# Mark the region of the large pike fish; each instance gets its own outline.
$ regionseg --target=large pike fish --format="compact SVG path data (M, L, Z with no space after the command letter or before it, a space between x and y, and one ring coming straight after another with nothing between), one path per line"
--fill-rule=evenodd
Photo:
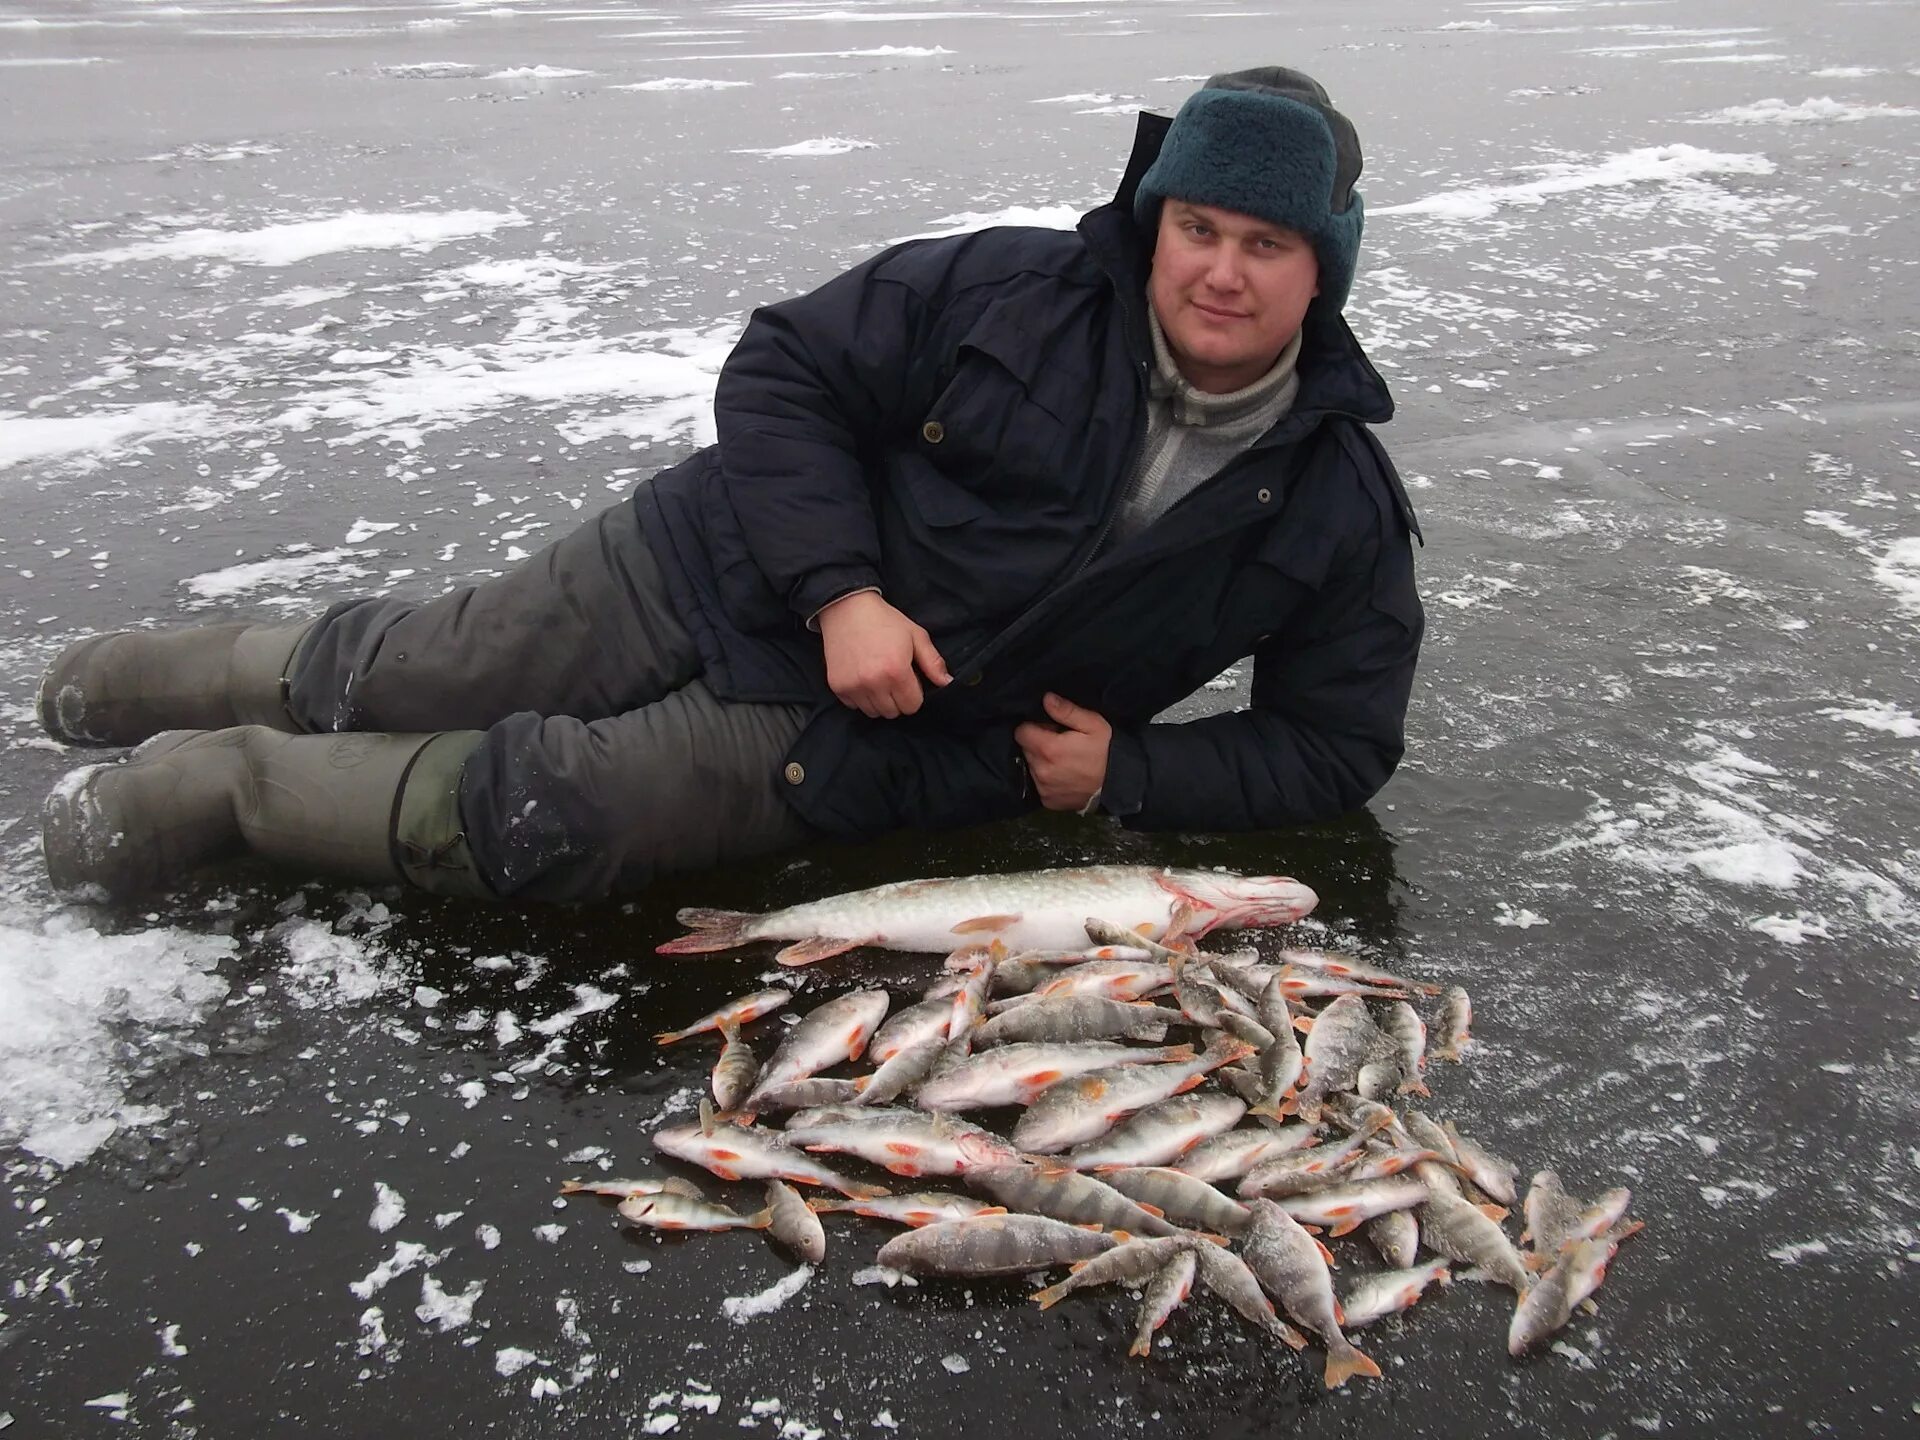
M1286 925L1306 916L1318 901L1312 889L1290 878L1240 876L1209 871L1113 865L898 882L761 914L702 908L682 909L677 917L694 932L657 946L665 954L715 952L766 939L792 941L774 957L783 965L803 965L864 946L940 954L1001 939L1012 951L1079 948L1086 943L1086 919L1093 915L1154 938L1166 933L1181 909L1185 935L1197 937L1214 930Z

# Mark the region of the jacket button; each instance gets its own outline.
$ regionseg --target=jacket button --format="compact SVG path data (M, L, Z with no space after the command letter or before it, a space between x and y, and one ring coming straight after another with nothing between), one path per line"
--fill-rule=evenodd
M1262 487L1256 491L1256 498L1259 503L1264 504L1270 503L1272 496L1272 492L1267 487Z
M790 762L784 767L783 776L787 783L798 786L805 781L805 771L802 765L797 762Z
M938 420L928 420L922 427L922 437L928 444L938 444L944 439L944 426Z

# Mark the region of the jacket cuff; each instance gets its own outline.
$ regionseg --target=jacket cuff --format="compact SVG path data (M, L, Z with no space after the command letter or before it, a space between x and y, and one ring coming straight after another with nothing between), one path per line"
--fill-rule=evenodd
M1145 805L1148 776L1147 756L1143 738L1138 731L1115 729L1111 734L1104 781L1098 799L1099 808L1106 813L1122 819L1137 814Z
M827 605L857 590L880 588L880 577L872 567L858 564L826 567L809 573L795 584L788 598L789 608L802 620L811 620Z
M867 586L838 595L807 617L805 626L809 631L818 633L820 629L820 617L824 610L844 599L860 594L884 594L878 586Z

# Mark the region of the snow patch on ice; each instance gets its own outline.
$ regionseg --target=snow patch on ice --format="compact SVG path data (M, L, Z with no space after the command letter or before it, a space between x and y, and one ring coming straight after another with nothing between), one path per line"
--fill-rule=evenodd
M400 963L359 938L336 932L315 921L297 918L278 924L268 935L286 949L288 960L281 973L296 1004L304 1008L362 1004L381 994L399 989L409 981Z
M911 239L942 238L1000 226L1020 226L1061 230L1074 230L1085 208L1070 205L1033 206L1019 205L992 212L964 212L941 217L931 222L933 228L910 235L896 237L886 243L890 245Z
M378 66L376 73L392 78L411 80L455 79L476 77L481 73L481 67L463 62L439 61L427 61Z
M392 1254L361 1279L350 1283L348 1288L358 1299L366 1300L397 1278L423 1265L430 1268L451 1253L451 1249L435 1253L417 1242L398 1241Z
M1750 928L1786 944L1799 945L1811 938L1830 938L1832 934L1830 923L1824 918L1803 910L1791 915L1771 915L1758 918L1751 922Z
M875 142L837 137L824 137L798 142L783 147L737 149L732 153L770 157L799 157L803 158L837 156L856 150L877 148Z
M459 1293L453 1294L444 1290L432 1274L423 1277L420 1303L415 1307L415 1314L422 1323L432 1325L441 1333L463 1327L471 1321L474 1307L484 1290L485 1281L475 1279Z
M504 1378L510 1378L531 1365L544 1363L536 1353L519 1347L502 1347L495 1352L495 1372Z
M132 446L163 440L185 440L210 435L217 429L212 406L169 401L157 401L68 417L31 416L0 412L0 470L28 462L99 456Z
M185 578L179 583L203 603L223 603L264 590L295 591L317 582L338 587L371 573L354 560L371 552L344 547L317 552L308 544L289 546L287 554L279 558L245 563Z
M610 1008L619 1002L619 996L588 984L577 984L571 987L576 1003L565 1010L531 1024L528 1028L542 1035L553 1036L569 1029L581 1018Z
M649 81L615 85L609 89L654 92L718 90L736 88L749 88L752 82L704 78L676 77L664 77Z
M596 73L590 70L552 66L544 64L531 66L512 67L491 73L486 78L490 80L523 81L536 81L590 76Z
M722 1311L734 1324L743 1324L752 1319L778 1310L807 1284L814 1272L811 1266L803 1265L766 1289L751 1295L725 1298L722 1302Z
M371 1228L378 1232L384 1233L393 1229L406 1217L406 1205L404 1199L397 1191L383 1182L374 1182L376 1200L368 1222Z
M1531 167L1544 172L1541 179L1515 184L1466 187L1371 211L1372 215L1426 215L1443 222L1483 220L1510 206L1541 206L1551 198L1585 191L1654 185L1669 186L1719 175L1768 175L1778 167L1764 155L1713 152L1682 144L1636 149L1586 163L1561 162Z
M1894 540L1874 565L1873 574L1875 581L1893 593L1895 602L1902 611L1910 615L1920 615L1920 535Z
M467 211L378 213L352 211L329 217L270 225L245 232L205 228L185 230L163 238L96 252L77 252L38 264L111 265L157 259L191 260L199 259L282 267L327 254L372 249L393 249L419 253L451 241L491 235L498 230L530 223L520 212Z
M1822 715L1844 720L1868 729L1884 732L1900 738L1920 738L1920 718L1890 702L1870 701L1851 708L1826 708L1819 711Z
M160 1039L199 1026L227 997L230 986L217 967L237 952L233 940L157 928L112 935L92 929L69 911L36 918L0 909L0 1102L0 1146L15 1146L60 1166L80 1165L121 1127L155 1123L165 1112L127 1104L126 1089L142 1059Z
M1697 117L1697 123L1746 124L1813 124L1852 123L1871 119L1912 117L1920 114L1920 108L1870 104L1847 104L1828 97L1817 97L1794 104L1779 98L1769 98L1747 105L1730 107Z

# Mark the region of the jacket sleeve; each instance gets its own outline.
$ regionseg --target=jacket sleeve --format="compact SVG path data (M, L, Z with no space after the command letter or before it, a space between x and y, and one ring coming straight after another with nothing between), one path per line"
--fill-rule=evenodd
M1233 831L1276 827L1329 819L1364 805L1387 782L1405 752L1404 723L1425 619L1414 584L1410 535L1395 519L1333 573L1288 626L1256 650L1251 705L1245 710L1184 723L1153 724L1114 734L1100 806L1131 828L1145 830Z
M931 402L942 353L938 339L944 287L954 251L952 242L917 242L885 252L802 297L757 310L721 372L714 404L724 487L753 561L794 615L804 621L832 600L859 588L880 586L880 547L865 464L889 438L919 419Z

